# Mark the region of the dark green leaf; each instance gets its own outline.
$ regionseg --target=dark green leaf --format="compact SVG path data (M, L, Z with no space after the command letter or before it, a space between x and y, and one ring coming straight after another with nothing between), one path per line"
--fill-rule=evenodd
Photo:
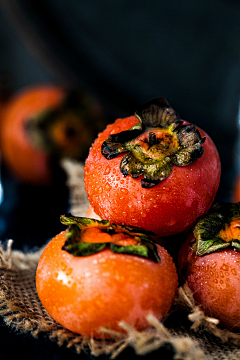
M238 251L239 253L240 251L240 242L237 240L233 240L231 243L231 247L232 247Z
M79 243L70 244L66 246L63 247L63 249L70 253L72 255L76 257L83 257L93 255L99 252L105 248L108 244L106 243L91 243L77 242Z
M154 246L152 247L147 244L147 246L142 244L140 245L136 245L124 246L118 245L111 243L110 246L111 251L115 252L116 253L128 254L135 255L142 257L148 258L154 261L155 262L161 262L161 260L158 254L154 249L153 251Z
M195 253L199 256L201 256L212 253L213 252L224 249L230 246L232 244L223 241L219 239L212 239L214 240L202 241L195 241L195 242L190 244L190 246Z

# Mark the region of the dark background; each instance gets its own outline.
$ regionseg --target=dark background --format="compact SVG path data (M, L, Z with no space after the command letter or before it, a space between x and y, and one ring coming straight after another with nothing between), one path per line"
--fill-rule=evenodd
M111 123L118 117L132 115L139 105L155 97L164 96L181 117L203 128L211 137L217 146L222 161L222 177L217 200L230 201L232 184L239 170L238 121L240 86L240 2L231 0L157 0L140 1L134 0L61 0L0 0L0 76L9 78L13 92L26 86L40 82L49 82L76 86L94 95L100 102ZM2 169L5 199L0 208L0 234L2 239L13 237L16 247L40 245L59 230L58 215L63 213L68 207L68 195L64 183L64 176L50 187L41 189L31 188L17 182L6 170ZM45 211L45 221L41 219L41 213Z
M227 199L230 186L236 171L234 148L238 134L237 118L239 103L240 81L240 5L238 1L224 0L144 1L76 0L62 1L54 0L33 2L29 0L0 0L0 72L9 71L15 89L40 81L48 81L76 85L96 96L103 106L111 122L117 117L133 114L139 105L155 97L164 96L181 117L202 127L212 138L216 144L220 154L223 168L222 185L225 189Z
M233 182L240 168L239 155L239 127L238 120L240 85L240 2L231 0L171 0L149 1L125 0L116 1L108 0L41 0L34 2L30 0L0 0L0 80L7 78L13 94L29 85L44 82L77 87L84 92L92 94L100 103L109 122L113 122L116 118L132 115L141 104L155 97L164 96L182 118L196 124L207 132L216 144L220 155L222 166L222 177L216 201L231 201L231 193ZM68 210L68 192L66 188L64 174L57 174L50 187L35 188L17 181L2 164L1 175L4 188L4 202L0 207L0 238L4 240L10 237L14 239L16 247L41 245L63 228L59 223L59 216ZM40 222L41 226L36 230Z

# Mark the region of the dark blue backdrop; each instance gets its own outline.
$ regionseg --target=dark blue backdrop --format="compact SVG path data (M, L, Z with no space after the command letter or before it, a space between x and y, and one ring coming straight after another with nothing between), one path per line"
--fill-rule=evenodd
M49 81L76 85L84 90L89 91L99 99L111 122L117 117L133 114L139 104L158 96L164 96L179 113L181 117L202 127L212 137L219 151L222 163L221 197L228 200L233 179L239 169L236 167L238 132L238 124L237 120L240 88L240 3L236 1L214 0L186 0L180 2L176 0L149 1L123 0L114 2L109 0L67 0L43 0L35 2L28 0L0 0L0 52L0 73L9 72L12 77L14 90L38 81Z
M131 115L140 104L155 97L164 96L180 115L183 118L205 129L216 143L221 157L223 173L218 199L229 200L231 185L238 169L235 165L238 130L237 116L239 104L240 82L240 2L228 0L150 0L146 1L132 0L37 0L0 0L0 75L9 74L14 90L39 81L48 81L80 86L84 90L89 91L99 99L111 121L120 116ZM59 225L58 217L68 206L67 200L68 196L64 183L64 175L50 187L39 189L31 188L17 182L2 168L6 199L0 208L0 224L1 238L12 236L15 241L14 247L30 246L42 243L55 234ZM13 333L5 335L6 330L1 323L1 343L5 345L1 347L1 359L10 359L16 349L12 344L16 344L19 360L29 358L25 350L28 349L34 359L75 359L75 355L65 348L61 350L50 342L41 342L23 335L23 339ZM164 358L172 359L173 353L168 351ZM160 352L150 356L159 356Z

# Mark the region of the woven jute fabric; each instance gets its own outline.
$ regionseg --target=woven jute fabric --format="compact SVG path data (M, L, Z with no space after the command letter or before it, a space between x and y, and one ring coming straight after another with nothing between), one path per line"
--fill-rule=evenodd
M93 355L97 356L104 354L115 359L126 347L132 347L138 355L151 355L151 352L158 349L168 342L174 349L174 359L195 360L206 359L231 360L240 359L240 334L232 333L219 328L217 319L207 317L194 302L191 292L187 286L180 287L173 306L167 317L160 322L150 314L147 319L150 325L150 330L140 332L123 322L119 324L125 331L125 335L106 329L102 329L103 332L111 332L113 340L109 341L85 337L74 333L64 328L53 320L44 309L38 297L35 282L35 275L38 262L44 247L34 251L26 253L21 251L14 250L14 240L10 240L0 245L0 314L9 328L37 337L42 334L54 341L60 346L69 347L79 354L87 349ZM83 165L66 160L62 164L68 175L68 185L70 189L71 213L77 216L84 216L89 204L84 190L83 179Z

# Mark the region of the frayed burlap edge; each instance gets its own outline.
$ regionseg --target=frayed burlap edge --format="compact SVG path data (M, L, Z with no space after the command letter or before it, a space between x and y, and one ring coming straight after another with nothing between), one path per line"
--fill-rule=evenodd
M151 327L148 331L140 332L122 321L119 325L124 329L126 334L120 333L106 329L100 329L104 333L110 333L113 339L112 341L106 340L98 340L76 334L64 328L55 322L46 312L38 298L35 286L35 273L38 261L41 255L43 248L31 253L26 253L12 250L12 240L8 240L7 244L0 245L0 314L8 326L18 332L31 334L36 339L41 333L54 341L60 346L65 346L73 349L76 353L80 354L82 350L88 350L92 355L97 356L104 354L113 359L117 357L125 348L129 346L133 348L137 355L144 355L157 349L167 342L171 344L175 350L175 359L192 360L197 360L206 359L206 356L198 346L197 342L185 336L180 336L173 334L160 322L153 315L149 315L147 319ZM22 286L15 279L24 279Z
M219 338L220 338L223 343L230 342L236 345L240 345L240 334L229 331L218 327L219 323L218 319L211 317L205 315L200 306L196 305L191 291L187 284L185 284L178 289L178 295L175 300L175 305L180 308L187 310L188 314L188 319L193 323L191 329L195 330L202 329L209 331L214 335Z
M85 190L84 183L84 164L67 158L63 158L61 162L61 166L65 171L67 175L67 179L66 184L70 191L69 195L70 211L72 215L77 216L85 216L88 208L90 204Z

